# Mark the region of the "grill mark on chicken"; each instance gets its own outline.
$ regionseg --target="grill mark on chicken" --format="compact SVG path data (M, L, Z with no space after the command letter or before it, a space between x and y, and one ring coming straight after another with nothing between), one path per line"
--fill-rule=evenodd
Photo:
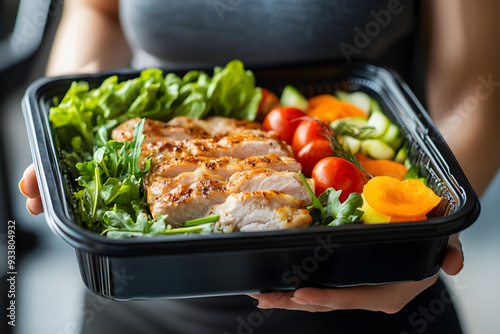
M204 196L210 195L212 191L219 193L224 192L228 194L245 191L252 191L269 189L292 195L296 198L304 201L306 205L312 204L308 192L297 173L289 172L282 172L264 168L250 170L235 173L228 178L215 174L211 174L205 167L201 167L191 173L182 173L172 178L158 177L145 184L147 191L147 198L148 204L153 205L160 198L166 197L166 203L183 202L184 198L170 197L166 194L177 189L180 184L187 187L202 187ZM314 190L314 181L311 179L307 181ZM207 186L203 186L204 182L209 182Z
M153 168L148 178L151 179L158 176L165 177L172 177L185 172L192 172L201 167L206 168L207 172L220 175L225 177L229 177L236 172L259 168L266 168L278 171L300 172L301 166L294 158L284 157L280 157L274 154L268 154L270 155L254 156L243 159L239 158L224 157L214 158L199 156L191 156L180 158L174 158L168 159L157 165Z
M140 160L140 164L142 168L145 159L151 155L153 166L171 158L180 158L190 156L222 157L245 158L262 155L273 154L284 157L293 157L293 153L289 145L277 139L266 137L260 134L248 133L242 133L220 138L186 140L180 141L164 140L143 144Z
M230 194L245 192L252 192L262 190L272 190L284 194L292 195L306 205L312 204L308 192L297 173L287 172L279 172L267 169L256 169L248 171L236 173L225 181L219 175L212 178L204 178L204 171L197 171L197 175L188 175L193 173L186 173L170 179L159 179L146 186L147 192L147 202L150 207L152 216L155 217L159 214L169 214L169 224L181 224L186 220L197 218L205 215L207 210L213 205L223 203ZM187 179L192 183L187 184L180 182ZM314 184L311 179L311 185L314 190Z
M172 140L184 140L199 139L220 138L237 133L252 133L261 134L268 137L276 137L275 133L262 131L260 123L244 120L237 120L224 117L211 117L205 120L197 119L185 116L175 118L169 122L165 122L146 118L144 122L143 133L146 137L142 143L146 143L160 141L168 138ZM112 132L112 139L122 141L126 140L129 141L133 140L134 134L134 129L141 119L139 118L134 118L123 123L116 127Z

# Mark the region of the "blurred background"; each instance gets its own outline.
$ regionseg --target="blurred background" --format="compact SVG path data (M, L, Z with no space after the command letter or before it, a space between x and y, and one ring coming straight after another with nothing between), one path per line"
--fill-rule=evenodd
M5 314L0 317L0 333L18 333L60 334L78 333L83 311L84 287L81 280L74 250L48 228L43 215L34 218L26 210L24 197L18 192L18 182L25 168L32 160L21 109L21 101L28 84L44 75L44 70L53 36L62 12L63 0L0 0L0 245L0 272L1 278L0 307L4 313L7 307L7 260L6 227L9 220L16 220L17 271L16 292L16 327L8 326ZM498 213L498 206L500 195L500 175L495 180L481 200L482 211L478 221L460 235L465 251L465 269L456 277L444 277L452 293L465 333L497 333L500 326L500 287L497 280L500 275L500 221Z

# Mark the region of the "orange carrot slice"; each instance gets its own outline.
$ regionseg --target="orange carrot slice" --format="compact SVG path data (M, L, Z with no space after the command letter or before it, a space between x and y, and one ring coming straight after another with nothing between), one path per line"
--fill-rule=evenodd
M336 104L339 100L334 96L330 94L321 94L315 96L308 99L307 111L309 111L313 109L319 105L328 104Z
M316 117L322 120L328 124L337 119L351 117L359 117L368 118L368 115L360 109L353 105L344 101L338 99L332 95L328 94L323 94L310 98L308 101L307 114L312 117Z
M422 182L418 180L412 179L401 181L395 178L386 176L377 176L368 181L365 185L363 191L363 195L368 204L376 211L396 219L409 220L419 218L426 214L439 204L442 199Z
M376 160L366 157L366 159L359 159L360 162L365 169L369 173L373 176L389 176L397 179L401 181L409 170L402 164L391 160Z

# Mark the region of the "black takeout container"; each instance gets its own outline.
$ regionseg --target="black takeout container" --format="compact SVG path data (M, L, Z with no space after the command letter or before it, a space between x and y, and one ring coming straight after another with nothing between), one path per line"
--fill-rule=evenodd
M450 150L425 111L405 83L389 70L361 63L348 65L326 64L254 69L256 84L280 94L286 84L293 84L307 97L337 90L362 91L377 99L385 113L402 131L407 141L411 162L427 168L429 186L444 200L430 213L427 221L371 225L354 224L335 227L317 227L279 231L199 235L169 235L147 238L109 239L81 228L72 210L72 199L66 176L62 171L48 118L48 112L54 97L63 97L73 80L86 80L93 87L98 86L107 76L118 74L120 81L139 76L139 71L123 70L93 74L39 79L28 88L22 103L30 144L47 221L54 232L75 248L83 282L93 293L117 300L193 297L238 294L293 289L306 286L319 287L336 287L421 280L437 274L445 253L449 236L466 228L478 218L480 208L478 199Z

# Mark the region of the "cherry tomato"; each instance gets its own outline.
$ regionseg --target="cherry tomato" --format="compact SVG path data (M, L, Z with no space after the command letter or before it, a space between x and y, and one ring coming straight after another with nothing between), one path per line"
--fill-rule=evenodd
M294 133L292 143L292 148L295 155L297 155L300 150L310 142L317 140L325 140L325 138L322 134L325 132L318 123L314 121L307 120L299 124Z
M332 155L332 152L329 141L324 138L318 140L314 140L306 144L295 156L296 160L300 163L302 167L302 171L306 177L310 177L313 169L316 164L322 159L328 156Z
M291 107L278 107L271 110L264 120L262 128L267 131L275 131L278 135L279 139L291 144L295 130L301 122L300 118L306 115L305 113L299 109Z
M261 92L262 96L257 110L257 116L256 120L260 122L262 122L270 111L279 106L279 99L277 95L267 89L263 88L261 88Z
M313 169L312 176L315 182L315 193L318 196L328 188L332 187L336 190L342 190L340 198L341 202L345 201L350 194L354 192L362 194L365 179L362 172L357 167L347 160L337 157L326 157L318 162Z

